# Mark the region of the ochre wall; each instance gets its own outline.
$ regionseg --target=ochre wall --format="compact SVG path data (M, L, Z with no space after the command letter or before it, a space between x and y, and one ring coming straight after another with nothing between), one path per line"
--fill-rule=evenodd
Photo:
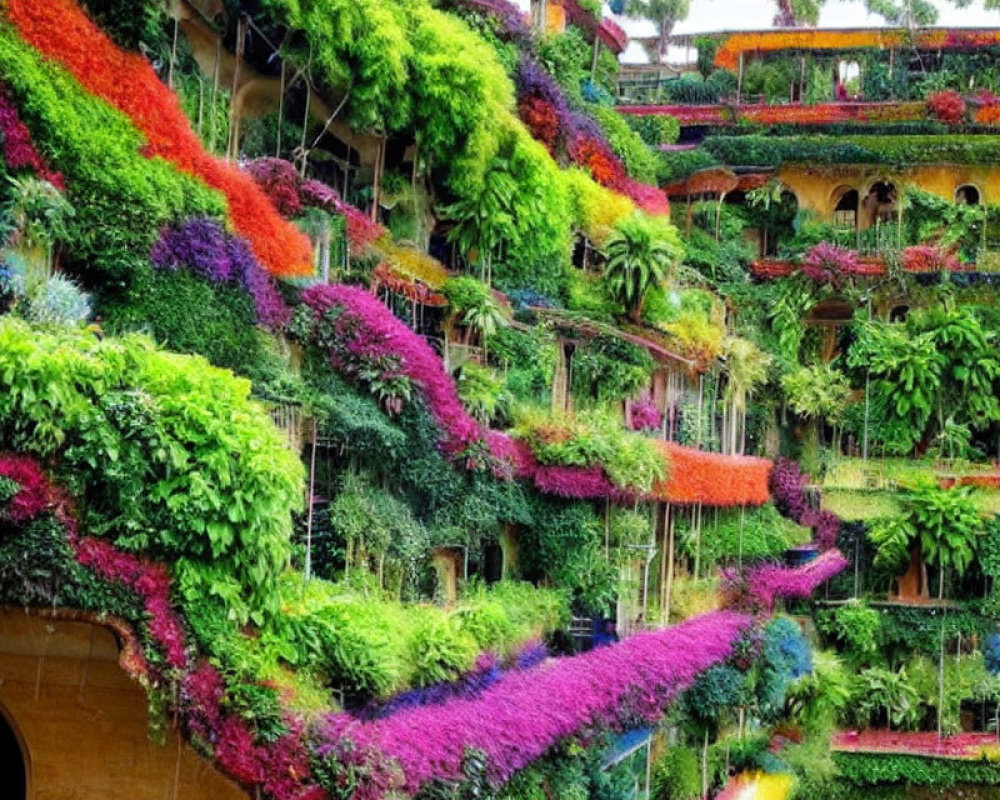
M907 185L912 185L950 201L954 201L956 188L970 183L980 190L982 203L1000 204L1000 167L947 165L939 166L922 166L896 170L871 166L846 165L814 168L796 165L782 167L778 176L781 182L794 192L801 208L814 211L825 220L832 221L834 209L840 196L839 189L846 187L857 189L862 200L876 181L893 182L902 193Z
M118 642L109 630L89 623L51 620L16 609L0 609L0 711L10 722L28 755L28 800L246 800L247 795L172 733L168 733L166 745L154 744L148 737L145 691L120 668Z

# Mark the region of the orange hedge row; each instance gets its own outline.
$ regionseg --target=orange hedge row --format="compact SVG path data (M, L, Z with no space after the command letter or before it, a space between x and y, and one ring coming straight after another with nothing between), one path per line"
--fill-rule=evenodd
M653 494L655 499L680 504L701 504L712 507L759 506L769 500L769 477L773 462L767 459L743 456L726 456L704 452L669 442L658 442L670 466L668 478L654 487Z
M753 32L732 34L725 39L716 51L714 63L717 67L733 70L738 69L740 53L753 52L772 52L786 50L847 50L898 48L909 44L909 33L898 30L849 30L845 31L827 30L777 30L770 32ZM990 30L932 30L917 33L917 45L918 49L972 49L1000 44L1000 31Z
M256 256L273 276L288 277L313 274L309 240L283 219L251 178L235 167L213 157L205 152L179 105L177 98L159 79L145 58L120 50L72 0L6 0L6 15L29 44L67 69L87 91L101 98L128 116L147 139L147 155L163 157L183 171L197 176L227 196L230 215L235 227L250 243Z

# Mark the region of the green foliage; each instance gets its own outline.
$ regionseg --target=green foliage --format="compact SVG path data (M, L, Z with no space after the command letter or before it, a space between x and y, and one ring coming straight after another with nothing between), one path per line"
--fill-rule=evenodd
M723 716L731 716L739 706L749 705L751 690L747 675L728 665L715 665L700 675L692 686L684 695L686 709L692 718L703 724L712 726L719 725Z
M619 337L599 334L588 340L574 352L572 367L572 377L574 396L581 399L591 398L601 405L611 402L616 402L632 396L649 385L654 365L652 358L646 350Z
M878 611L872 609L862 602L854 600L837 607L819 612L816 616L816 623L819 630L838 643L846 660L853 665L859 665L877 662L879 653L879 637L883 620Z
M82 4L97 24L120 46L130 50L139 50L142 45L148 50L164 52L169 48L169 42L166 33L166 10L158 0L83 0Z
M886 725L890 728L911 727L915 725L919 716L918 700L916 691L909 681L905 668L896 672L878 667L869 667L856 675L851 704L851 712L859 725Z
M809 367L803 367L782 377L781 384L791 408L801 416L836 424L843 414L851 393L851 388L847 377L828 363Z
M525 577L533 579L546 579L569 592L575 609L587 613L607 613L614 601L619 570L605 558L601 526L589 503L561 501L537 496L533 502L532 522L521 535L520 544Z
M592 105L587 109L599 123L612 149L622 160L630 176L644 183L654 183L656 179L657 159L650 147L633 129L625 118L612 108ZM657 127L664 129L662 121ZM654 144L670 143L666 140Z
M680 134L680 125L677 119L668 115L650 115L644 116L626 115L624 118L629 127L638 134L642 141L651 147L658 147L664 144L673 144L678 141ZM661 166L654 161L654 168L658 170Z
M808 530L782 517L770 503L757 508L746 509L744 513L739 510L723 510L718 514L718 524L711 513L706 513L700 544L700 555L703 565L726 565L738 562L751 563L780 558L788 548L807 543L812 536ZM678 540L682 551L693 557L698 545L695 533L683 515L676 522Z
M921 438L937 405L936 398L940 395L946 363L929 332L911 336L905 327L877 322L861 324L857 341L849 352L848 363L851 367L870 371L875 408L884 413L883 424L884 446L889 453L908 453Z
M79 503L83 531L112 538L122 547L177 561L179 568L197 571L208 566L227 571L254 608L274 608L274 581L289 557L290 512L301 504L302 468L258 405L249 399L249 382L210 367L204 360L159 352L145 339L102 340L80 333L41 334L8 319L0 322L0 448L48 459L58 456L58 475Z
M653 766L651 797L655 800L695 800L701 796L701 780L700 767L697 753L689 747L673 746L666 750Z
M69 241L69 223L75 215L75 209L58 190L46 180L30 177L9 177L10 187L4 194L8 198L3 208L3 213L8 216L17 233L18 244L28 248L38 247L49 248L56 244Z
M793 136L771 137L760 135L718 135L706 138L703 147L708 154L723 163L741 166L779 166L784 163L861 164L900 167L911 165L942 163L963 164L991 164L997 145L996 138L988 135L971 137L951 134L936 136L925 135L901 136L856 135L833 138L826 136Z
M503 368L506 388L518 400L547 404L558 357L557 345L554 335L542 325L535 325L523 330L512 326L502 328L491 338L489 355L490 361Z
M839 720L847 708L851 695L851 677L844 665L835 653L828 651L816 651L813 657L813 671L795 681L789 689L788 700L788 709L790 717L811 732L828 730Z
M626 311L634 316L640 313L645 296L650 289L668 280L683 254L681 243L675 228L655 218L637 214L619 224L605 244L604 251L607 258L604 274L610 293L619 300Z
M487 426L493 423L503 423L509 419L512 403L512 396L506 391L504 379L489 369L472 362L467 362L462 367L456 383L459 396L464 406L471 416Z
M424 526L414 519L408 506L388 491L379 488L371 474L347 472L342 475L340 487L330 507L330 518L337 542L345 551L346 570L369 569L378 575L380 587L397 596L406 589L412 590L418 580L420 567L429 554L430 538ZM333 553L320 551L316 556L327 563L332 562Z
M100 305L103 326L109 333L119 335L135 331L148 334L160 345L176 352L201 355L217 366L231 369L244 376L255 378L278 360L267 337L256 325L252 298L238 287L214 286L185 270L148 272L137 279L133 287L120 294L105 295Z
M449 311L453 318L477 333L485 340L492 336L502 327L506 326L507 320L502 307L487 285L471 277L450 278L441 288L441 293L447 298Z
M992 762L939 759L908 755L886 754L834 753L834 760L841 780L856 787L863 787L867 794L868 788L884 784L948 787L963 783L991 786L1000 785L1000 766Z

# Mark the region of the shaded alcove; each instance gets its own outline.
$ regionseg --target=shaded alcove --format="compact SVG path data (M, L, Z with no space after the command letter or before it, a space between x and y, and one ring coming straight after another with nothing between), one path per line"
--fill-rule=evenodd
M27 778L25 762L20 742L11 725L2 711L0 711L0 780L2 787L0 794L6 800L25 800L27 788Z

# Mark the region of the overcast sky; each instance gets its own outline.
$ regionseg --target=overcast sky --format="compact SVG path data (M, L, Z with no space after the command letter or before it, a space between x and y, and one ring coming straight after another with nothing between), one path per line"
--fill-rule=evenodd
M725 30L742 30L769 27L775 12L776 3L763 0L693 0L690 14L687 20L677 25L674 33L686 33ZM882 18L867 15L862 2L850 0L827 0L820 19L820 27L867 27L884 26ZM984 10L980 0L968 9L958 10L942 0L937 0L936 4L941 10L938 25L946 27L1000 27L1000 12Z

